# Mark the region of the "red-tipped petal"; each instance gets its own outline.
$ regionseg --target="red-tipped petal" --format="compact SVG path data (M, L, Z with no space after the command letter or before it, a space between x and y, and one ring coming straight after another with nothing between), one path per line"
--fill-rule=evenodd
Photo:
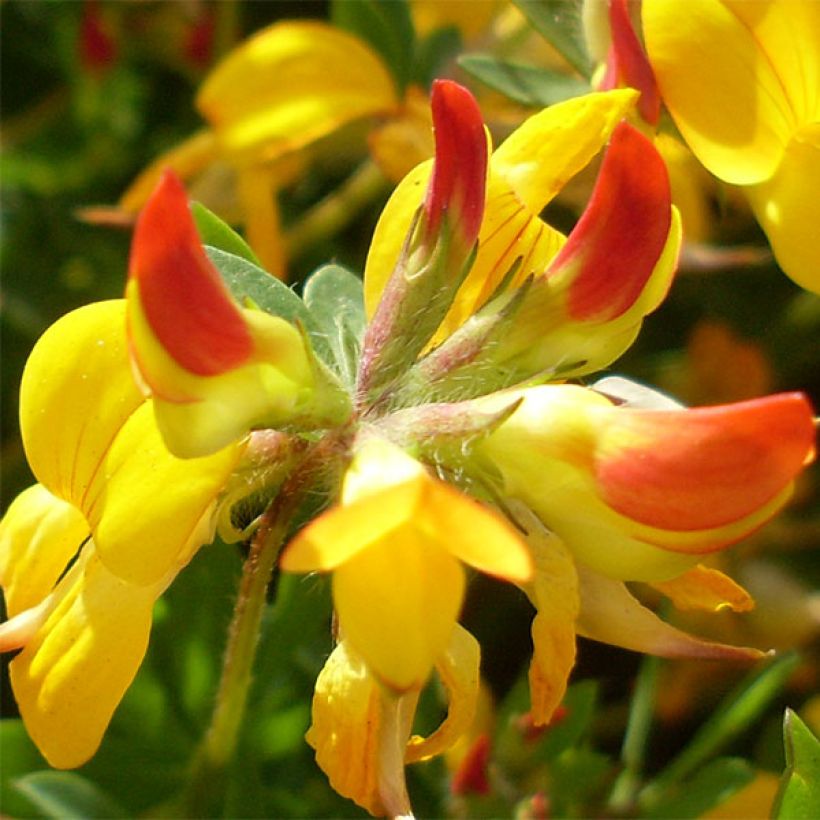
M615 87L618 78L626 85L641 92L637 107L643 119L650 125L657 125L660 115L660 95L655 76L644 49L633 28L628 9L627 0L609 0L609 16L612 44L610 55L611 64L608 69L604 82L612 84L602 86L608 88Z
M611 508L634 520L653 527L681 532L717 528L745 518L784 491L813 453L814 431L811 408L803 394L790 393L729 405L681 411L631 411L620 414L617 426L612 428L611 444L604 439L596 459L595 472L599 490Z
M189 209L185 191L179 179L170 171L166 171L138 218L131 248L129 276L139 282L139 296L148 322L162 345L181 367L198 376L213 376L235 368L247 360L253 351L253 341L241 314L205 253Z
M671 195L667 170L661 157L650 141L625 121L615 128L588 206L562 249L550 265L547 275L553 276L570 266L578 268L569 287L568 310L573 319L604 321L616 318L626 312L641 294L665 247L671 226Z
M487 142L481 112L475 99L465 87L448 80L436 80L432 86L431 102L435 141L435 162L425 202L428 232L432 234L438 230L443 215L449 211L453 220L457 223L469 246L477 239L484 211L487 162Z

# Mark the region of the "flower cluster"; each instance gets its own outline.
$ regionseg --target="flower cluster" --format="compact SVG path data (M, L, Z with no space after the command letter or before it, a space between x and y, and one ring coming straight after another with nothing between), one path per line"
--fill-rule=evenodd
M749 597L736 583L699 562L758 528L786 503L798 472L813 457L813 413L802 394L785 394L724 406L687 410L660 394L614 378L585 385L580 379L607 366L626 350L671 286L681 231L663 162L652 142L626 121L638 94L616 89L578 97L534 115L492 152L477 104L466 88L439 80L431 92L436 158L414 169L395 190L376 229L366 269L363 301L368 319L359 338L352 317L337 317L338 339L311 316L310 280L303 301L234 253L203 246L181 182L166 172L143 208L135 229L125 299L88 305L61 318L39 341L26 366L21 393L22 439L38 484L18 496L0 525L0 574L10 617L0 628L0 648L21 650L11 663L12 686L29 733L52 766L74 768L93 755L146 650L153 604L200 547L219 535L281 552L280 567L290 573L331 572L339 641L317 680L308 740L334 788L375 815L411 813L403 766L442 753L469 729L479 694L479 646L458 622L470 571L487 573L519 586L533 603L532 720L545 726L561 702L574 661L576 634L664 657L755 659L760 651L705 642L664 622L629 592L627 581L652 585L677 603L708 610L749 607ZM568 237L545 224L539 213L567 180L605 151L587 209ZM424 739L412 733L420 691L435 673L448 693L448 717ZM242 531L233 526L231 507L251 492L263 500L258 521ZM318 493L327 507L282 544Z

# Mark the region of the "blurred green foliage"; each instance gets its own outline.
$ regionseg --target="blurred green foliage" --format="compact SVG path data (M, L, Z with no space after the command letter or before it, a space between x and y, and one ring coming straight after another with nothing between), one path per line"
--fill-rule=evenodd
M141 168L200 124L192 103L197 84L214 60L245 35L283 16L329 16L327 3L101 2L97 7L113 49L104 65L91 65L82 52L82 26L88 3L7 1L0 6L2 17L2 132L0 223L0 341L2 345L2 506L31 481L15 421L20 375L34 340L54 319L82 303L121 296L128 259L128 231L83 222L77 210L113 203ZM645 731L632 785L611 802L619 776L634 758L619 749L625 728L638 719L628 691L638 666L630 654L584 643L563 720L534 738L520 728L527 709L528 603L516 592L481 578L472 587L464 617L484 646L484 670L498 699L489 795L451 796L442 760L410 768L408 777L419 816L497 817L532 810L534 795L550 795L550 816L580 817L605 811L656 817L697 816L750 781L758 769L779 770L788 762L778 816L811 816L810 802L817 799L817 741L793 713L787 722L786 759L765 742L787 703L800 707L819 680L811 646L800 663L791 655L752 674L722 703L735 679L702 680L687 714L676 723ZM158 605L149 655L94 759L76 773L51 772L13 716L0 723L0 810L4 815L53 817L172 816L210 712L241 563L239 550L218 543L203 549ZM332 791L305 741L313 682L332 647L330 595L325 578L279 578L266 620L240 752L223 794L203 795L205 813L229 816L360 817L360 811ZM805 390L820 406L820 298L799 291L769 262L728 266L718 254L711 263L686 266L661 309L649 317L638 342L617 365L617 371L652 383L674 386L692 364L686 342L703 321L718 321L760 349L772 368L771 390ZM814 473L784 522L760 535L751 550L788 545L774 559L809 587L820 583L817 555L818 508ZM411 78L412 23L404 4L336 3L334 20L378 44L402 83ZM359 273L378 206L347 234L308 253L298 272L338 255ZM722 243L762 246L765 241L752 221L714 201ZM522 102L521 83L509 88L509 66L473 56L461 62L479 78ZM217 248L236 250L218 222L201 213L199 226ZM337 361L345 367L343 310L328 310L322 320L338 337ZM442 707L440 695L430 687L421 721L434 725ZM650 712L658 693L658 674L645 683ZM302 189L309 200L335 181L324 179ZM520 3L529 16L545 27L538 3ZM326 277L345 293L345 273L334 267ZM202 25L210 26L206 46L191 50ZM543 96L544 74L524 74ZM561 220L574 218L558 204L551 212ZM15 713L4 686L3 714ZM456 41L448 34L436 48L451 49Z

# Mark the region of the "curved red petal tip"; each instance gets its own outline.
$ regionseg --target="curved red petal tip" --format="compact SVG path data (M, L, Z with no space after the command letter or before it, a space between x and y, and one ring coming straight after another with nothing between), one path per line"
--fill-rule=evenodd
M444 213L449 212L470 246L477 237L484 212L487 165L487 143L482 116L476 100L466 88L450 80L435 80L432 87L431 102L435 141L435 162L424 206L427 216L428 235L438 231Z
M624 84L639 91L638 111L646 123L656 126L660 117L661 98L653 70L641 43L633 27L626 0L610 0L609 9L609 18L612 41L612 49L609 57L614 63L614 71Z
M613 410L612 447L603 447L596 456L595 473L599 490L610 507L634 520L653 527L681 532L723 527L751 515L786 489L814 455L814 428L811 405L801 393L787 393L728 405L676 411Z
M641 294L659 259L667 241L671 224L671 193L667 170L661 157L650 140L624 121L619 124L614 131L588 205L564 246L551 264L546 275L555 275L567 266L577 267L568 291L568 310L572 319L606 321L616 318L628 310Z
M92 73L100 73L112 66L117 58L117 43L108 31L98 5L94 0L87 0L84 4L80 26L79 41L80 58L83 68Z
M195 226L183 185L171 171L166 170L138 218L132 242L128 276L139 282L139 297L148 322L162 345L180 366L196 375L211 376L233 369L247 360L253 352L253 341L241 314L216 270L206 255Z
M490 793L490 785L487 773L491 747L490 738L488 734L482 734L474 742L467 752L453 776L451 783L451 793L455 795L478 794L485 795Z

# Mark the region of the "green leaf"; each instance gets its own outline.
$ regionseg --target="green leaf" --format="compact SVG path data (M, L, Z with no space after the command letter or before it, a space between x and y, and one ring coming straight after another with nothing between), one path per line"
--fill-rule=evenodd
M30 799L33 804L47 817L59 820L69 820L85 818L113 818L129 816L111 797L92 782L74 772L54 771L31 772L13 782L16 789Z
M750 675L717 708L692 739L686 748L641 792L640 802L648 808L664 800L667 792L689 776L714 754L755 723L775 697L781 693L800 660L795 653L787 653Z
M725 801L754 779L755 773L753 767L746 761L740 758L718 758L700 770L689 780L667 794L662 802L655 804L645 816L649 818L662 818L670 820L682 820L700 817L703 813Z
M524 105L535 107L544 107L588 92L590 88L588 83L576 77L556 71L526 64L502 60L487 54L472 54L459 57L458 64L467 72L491 88Z
M203 244L237 256L261 268L261 263L245 240L226 223L201 203L193 202L191 206L191 211L201 240Z
M303 301L290 287L246 259L206 245L206 252L216 267L235 299L241 304L251 304L269 313L305 327L315 350L325 362L332 363L334 359L324 333Z
M515 4L529 20L533 27L553 45L556 49L583 77L590 78L591 68L585 45L581 19L581 0L514 0Z
M29 737L21 720L8 718L0 721L0 796L0 814L5 817L25 817L40 816L30 799L14 789L13 784L18 778L44 768L47 764Z
M771 817L786 820L808 820L820 816L820 742L795 712L787 708L784 720L784 737L786 766Z
M333 24L358 36L367 43L384 58L396 81L399 93L403 93L411 74L415 44L415 32L407 0L334 0L331 9L331 20Z
M304 287L304 301L324 335L334 357L336 371L347 386L352 387L356 378L359 354L366 323L362 281L351 272L337 265L325 265L310 276Z

